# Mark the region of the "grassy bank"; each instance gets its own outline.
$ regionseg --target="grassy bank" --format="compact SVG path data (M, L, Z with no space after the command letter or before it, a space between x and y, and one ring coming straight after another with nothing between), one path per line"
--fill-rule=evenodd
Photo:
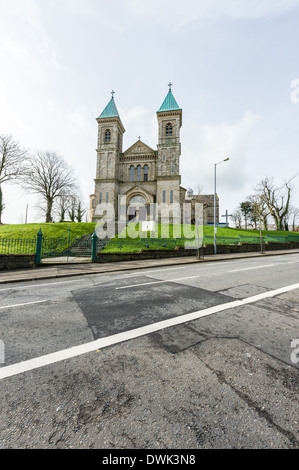
M140 232L141 228L140 224L129 224L123 232L111 239L105 248L104 252L137 252L143 249L163 250L168 249L174 249L178 246L185 246L186 242L196 238L197 234L195 225L176 225L156 224L156 232L154 237L150 232L144 233ZM91 223L79 223L65 222L63 223L44 224L46 223L34 224L4 225L0 227L0 253L18 253L21 251L27 253L35 252L35 241L37 233L41 229L45 239L62 238L72 240L94 232L97 224ZM260 231L256 230L243 230L219 227L217 230L217 244L227 245L245 243L260 243ZM271 231L262 231L263 243L276 242L285 243L293 241L299 241L299 233ZM203 244L214 244L214 228L211 226L203 226L199 232L199 237L203 239ZM23 240L23 244L13 242L20 239ZM9 245L6 244L8 239Z
M85 223L65 222L60 223L50 223L48 224L44 223L28 224L8 225L4 225L0 226L0 238L12 238L16 239L20 238L25 239L30 239L35 238L39 230L41 230L45 238L53 238L68 237L69 231L70 231L71 238L81 237L88 233L93 233L95 227L95 223Z
M174 249L179 246L184 246L187 241L194 240L197 236L196 227L193 225L180 225L178 226L157 224L155 236L151 236L150 232L144 233L140 232L141 228L139 224L130 224L120 235L113 238L105 248L104 252L137 252L141 249L150 249L157 250ZM217 244L230 245L234 245L242 243L260 243L261 239L259 230L244 230L219 227L217 230ZM262 231L263 243L275 242L286 243L292 241L299 241L299 233L271 231ZM210 226L203 226L199 232L198 236L203 239L203 244L214 244L214 227Z

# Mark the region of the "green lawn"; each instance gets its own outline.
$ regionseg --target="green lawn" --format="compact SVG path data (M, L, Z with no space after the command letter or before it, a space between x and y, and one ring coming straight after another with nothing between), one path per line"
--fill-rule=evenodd
M150 238L150 232L141 236L138 232L140 228L139 224L135 224L135 232L133 224L120 235L110 240L104 250L106 252L137 252L143 249L153 249L157 250L174 249L179 246L183 246L189 241L192 236L194 241L195 226L178 226L157 224L157 230L156 237ZM219 227L217 230L217 244L234 245L242 243L260 243L260 230L240 230L232 228L225 228ZM262 231L263 242L282 242L299 241L299 233L270 231ZM203 244L214 244L214 226L204 226L199 233L199 238L203 237ZM140 235L134 239L134 235Z
M36 251L36 240L37 234L41 228L45 240L46 239L51 240L51 246L59 248L63 246L65 250L69 244L69 240L72 241L73 239L82 237L83 235L93 233L95 228L95 224L87 223L78 223L66 222L64 223L53 223L48 224L44 223L34 224L4 225L0 226L0 254L34 254ZM60 239L59 243L54 240L56 239Z
M61 223L48 223L50 224L42 223L30 224L8 225L4 225L0 226L0 238L15 238L13 239L23 238L30 239L35 238L40 228L45 238L53 238L68 237L69 229L71 238L80 237L88 233L93 233L95 227L95 223L86 223L64 222Z
M36 244L35 242L37 233L41 229L45 239L62 238L66 239L66 245L69 235L71 241L75 238L79 238L86 234L90 234L94 232L96 224L92 223L79 223L65 222L61 223L44 224L46 223L34 224L6 225L0 226L0 253L34 253ZM156 224L157 231L156 236L151 238L150 231L142 235L138 232L140 228L139 224L130 224L122 234L111 239L103 251L108 252L137 252L143 249L173 249L179 246L184 246L186 241L192 237L195 232L195 226L179 225L171 225ZM240 230L232 228L225 228L219 227L217 231L217 244L260 243L260 232L257 230ZM262 233L264 242L282 242L299 241L299 233L270 231L263 231ZM214 226L204 226L199 234L199 238L203 236L203 244L214 244Z

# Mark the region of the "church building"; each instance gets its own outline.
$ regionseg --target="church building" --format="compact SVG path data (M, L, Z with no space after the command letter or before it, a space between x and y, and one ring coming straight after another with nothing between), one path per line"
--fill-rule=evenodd
M194 195L191 189L187 190L181 186L180 164L181 150L180 132L182 125L182 111L172 93L172 84L169 84L169 92L157 113L158 131L158 142L156 151L140 139L125 151L123 149L123 137L125 130L116 106L113 91L111 100L97 119L98 127L97 158L95 186L95 192L90 197L90 221L97 222L99 218L96 214L96 209L99 204L108 203L113 205L116 219L118 219L118 197L125 198L127 208L126 213L128 222L132 219L140 220L148 220L151 204L158 204L179 204L183 209L183 204L187 203L191 204L191 222L195 223L195 202L204 203L204 223L213 223L213 217L214 195ZM219 202L217 196L217 221L219 220Z

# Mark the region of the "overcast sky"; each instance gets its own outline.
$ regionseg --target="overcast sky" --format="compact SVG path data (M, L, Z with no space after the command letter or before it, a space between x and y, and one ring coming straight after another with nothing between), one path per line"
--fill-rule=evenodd
M183 187L196 189L199 185L206 195L214 192L214 164L230 156L230 161L217 166L217 191L219 195L221 216L227 210L231 213L253 190L254 186L267 175L279 185L299 172L299 0L132 0L0 0L0 134L10 134L31 151L54 150L71 165L80 182L82 195L87 205L89 194L93 194L96 163L97 125L96 120L111 98L110 91L115 90L115 101L125 129L124 151L141 136L142 141L156 149L158 138L156 113L167 94L169 80L173 83L172 92L183 112L181 171ZM23 193L17 185L3 185L6 207L3 217L3 223L24 223L27 203L29 205L28 222L42 221L34 208L37 198ZM299 190L295 190L293 204L299 208Z

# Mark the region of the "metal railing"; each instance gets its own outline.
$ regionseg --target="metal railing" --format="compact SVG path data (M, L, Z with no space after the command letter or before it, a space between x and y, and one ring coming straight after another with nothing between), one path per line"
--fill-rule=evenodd
M111 239L103 249L106 252L137 252L141 250L146 250L150 249L155 250L172 250L178 247L184 247L186 243L190 243L191 239L181 238L174 239L170 238L138 238L135 239L125 238L124 239L116 238ZM276 235L274 236L270 235L259 237L261 236L246 236L241 235L234 237L229 237L225 236L223 237L217 236L217 245L224 245L239 246L243 244L248 244L257 245L259 251L261 244L264 246L270 243L284 243L299 242L299 236L293 235L280 236ZM213 245L214 241L213 235L205 235L202 240L202 245Z
M184 247L186 242L193 241L186 238L139 238L134 239L128 238L116 238L101 240L90 235L82 239L66 237L52 238L44 238L40 233L36 237L28 239L24 238L14 238L6 237L0 238L0 254L37 254L37 247L40 252L40 259L55 256L66 256L73 254L79 256L90 255L93 246L94 252L99 252L104 250L104 252L137 252L141 250L172 250L178 247ZM260 246L261 244L278 243L288 244L292 242L299 242L299 234L289 233L285 235L269 234L261 237L256 235L255 236L239 235L235 237L221 236L217 236L217 245L231 245L254 244ZM202 242L203 245L213 245L214 241L213 235L204 235Z
M35 254L36 250L37 237L31 239L17 238L0 238L0 254Z

